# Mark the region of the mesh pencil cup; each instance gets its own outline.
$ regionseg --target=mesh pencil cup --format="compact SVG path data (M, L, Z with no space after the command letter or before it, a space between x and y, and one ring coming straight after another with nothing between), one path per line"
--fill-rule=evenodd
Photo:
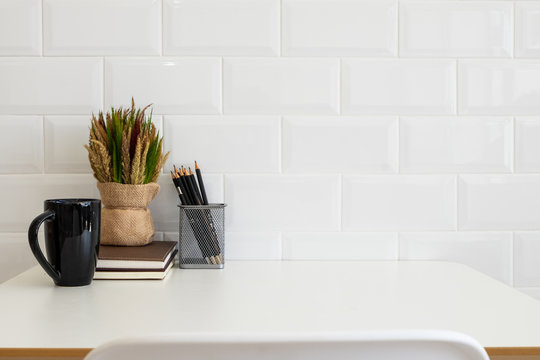
M224 265L224 250L225 246L224 235L225 204L211 204L207 205L178 205L180 209L179 228L179 267L187 269L201 268L212 269L221 269Z

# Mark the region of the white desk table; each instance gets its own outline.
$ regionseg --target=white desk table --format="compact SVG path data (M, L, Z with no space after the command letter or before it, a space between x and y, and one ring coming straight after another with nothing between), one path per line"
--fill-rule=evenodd
M188 270L174 269L164 281L97 280L87 287L69 288L55 287L49 277L38 266L0 285L0 357L30 357L81 358L92 348L114 338L155 333L178 332L334 332L395 329L449 329L469 334L486 347L491 357L498 359L540 359L540 302L463 265L441 262L271 261L228 261L223 270Z

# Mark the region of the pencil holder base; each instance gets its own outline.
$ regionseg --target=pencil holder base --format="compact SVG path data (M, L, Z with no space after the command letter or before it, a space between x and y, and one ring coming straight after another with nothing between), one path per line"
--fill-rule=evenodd
M184 269L222 269L224 268L224 264L215 264L217 265L211 264L181 264L180 262L179 267L179 268Z
M211 204L207 205L179 205L180 210L179 233L179 267L185 269L221 269L224 267L225 233L224 228L225 210L226 204Z

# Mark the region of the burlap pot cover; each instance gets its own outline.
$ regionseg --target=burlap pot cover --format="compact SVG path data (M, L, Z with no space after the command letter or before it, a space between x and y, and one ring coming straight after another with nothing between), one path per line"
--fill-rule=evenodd
M152 183L141 185L122 184L111 182L109 183L98 183L97 186L101 196L101 200L104 207L101 213L101 244L106 245L129 246L140 246L152 243L154 232L153 219L147 207L157 194L160 186L156 183Z

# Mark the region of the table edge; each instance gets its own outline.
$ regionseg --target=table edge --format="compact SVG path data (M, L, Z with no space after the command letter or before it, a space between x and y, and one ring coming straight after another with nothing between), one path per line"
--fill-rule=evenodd
M85 357L93 348L0 348L0 357L60 357ZM523 356L533 356L540 355L540 347L484 347L489 356L514 356L518 355Z
M486 352L491 356L540 356L540 347L485 347Z
M79 357L84 358L93 348L0 348L0 357Z

